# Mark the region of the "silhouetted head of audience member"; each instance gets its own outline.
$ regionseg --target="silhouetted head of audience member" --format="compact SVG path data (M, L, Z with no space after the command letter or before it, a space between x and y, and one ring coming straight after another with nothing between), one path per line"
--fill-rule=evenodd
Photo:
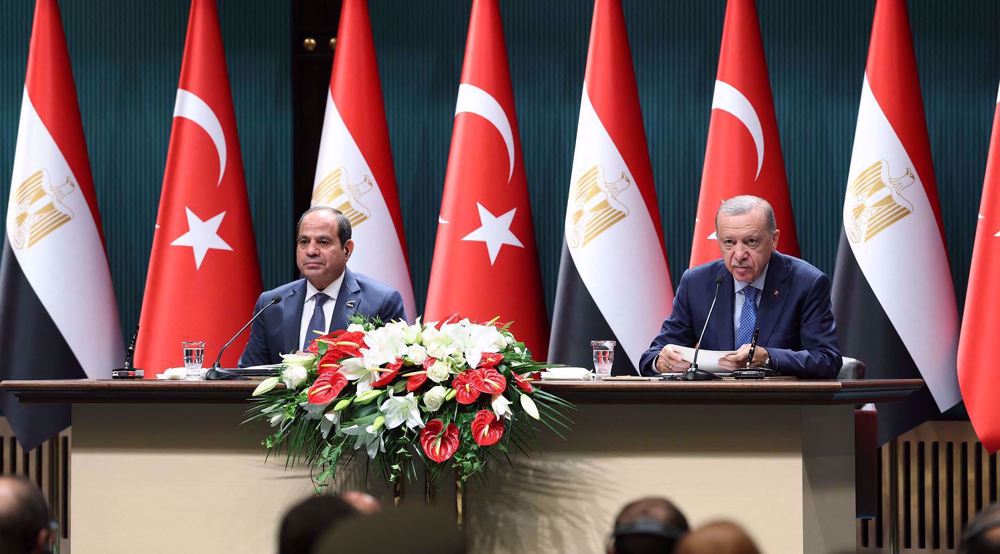
M297 554L308 553L325 533L330 529L346 521L363 514L351 501L341 496L327 495L316 495L303 500L288 510L282 520L279 533L279 554Z
M679 543L675 552L679 554L760 554L759 550L749 534L736 524L728 521L718 521L705 524L688 533Z
M661 497L649 497L636 500L624 506L616 518L607 549L609 554L656 554L672 552L677 542L690 528L684 515L671 501Z
M969 521L963 532L958 552L962 554L1000 554L1000 504L995 504L985 508Z
M0 554L38 554L50 552L56 538L48 506L40 489L34 484L21 477L0 477Z
M398 554L465 554L467 546L464 534L458 529L453 512L418 506L402 506L373 514L356 518L337 526L325 534L311 553L316 554L381 554L387 552Z

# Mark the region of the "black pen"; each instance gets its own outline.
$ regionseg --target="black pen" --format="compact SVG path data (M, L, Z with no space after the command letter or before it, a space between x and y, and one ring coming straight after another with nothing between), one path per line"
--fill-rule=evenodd
M759 334L759 328L755 328L751 340L746 365L747 369L751 367L754 357L758 338Z

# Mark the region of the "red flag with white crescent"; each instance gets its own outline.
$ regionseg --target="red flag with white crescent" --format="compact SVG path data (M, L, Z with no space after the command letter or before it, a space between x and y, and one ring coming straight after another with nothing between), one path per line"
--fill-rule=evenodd
M183 365L180 343L185 340L205 340L207 357L211 358L246 321L262 287L238 137L215 0L192 0L189 22L164 177L142 309L135 365L146 370L147 379L167 368ZM234 367L246 341L246 333L229 348L221 365Z
M1000 448L1000 404L996 400L1000 387L1000 376L994 368L996 344L1000 341L1000 319L996 318L1000 310L1000 247L1000 111L995 110L993 127L979 214L958 351L958 377L961 393L972 424L982 444L991 454ZM1000 106L1000 91L998 91L997 106Z
M720 258L720 253L715 234L715 215L722 202L734 196L748 194L765 198L774 208L777 225L781 232L778 251L798 257L799 249L766 63L754 0L729 0L726 12L701 186L695 224L690 265L695 266Z
M124 352L118 311L103 241L103 234L65 37L56 0L37 0L33 24L12 175L0 276L0 379L109 378L112 369L122 364ZM68 426L69 415L67 406L19 404L10 393L0 393L0 407L26 451Z
M513 322L512 332L528 346L537 359L545 359L548 340L548 327L534 235L532 218L502 24L497 0L474 0L459 91L425 312L426 321L440 320L455 314L486 322L499 316L501 322Z
M343 212L351 222L355 244L350 263L352 270L365 274L389 285L401 293L408 318L414 318L416 312L385 112L366 0L345 0L342 6L337 43L327 100L311 205L331 206Z

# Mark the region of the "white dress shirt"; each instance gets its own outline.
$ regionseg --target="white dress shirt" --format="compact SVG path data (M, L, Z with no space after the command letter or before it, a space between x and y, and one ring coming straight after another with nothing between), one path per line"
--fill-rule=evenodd
M316 301L315 295L320 292L326 294L329 298L323 305L323 310L325 318L325 326L324 333L329 330L337 297L344 278L345 272L336 280L327 287L321 291L316 288L312 283L307 280L305 296L300 326L299 343L297 344L302 345L306 339L306 335L309 331L308 327L314 313ZM310 341L319 335L315 335L310 337Z
M752 286L759 291L756 299L756 303L759 308L763 295L763 291L768 267L766 266L761 274L756 280L749 284L744 282L739 281L734 278L734 339L739 336L739 332L740 318L745 300L745 293L744 289L748 286ZM743 345L734 345L737 349Z

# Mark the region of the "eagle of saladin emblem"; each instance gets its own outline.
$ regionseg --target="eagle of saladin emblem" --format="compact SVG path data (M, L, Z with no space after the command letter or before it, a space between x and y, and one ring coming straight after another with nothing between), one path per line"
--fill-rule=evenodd
M866 242L913 212L913 205L902 195L902 191L914 183L915 177L912 169L907 167L902 175L892 178L888 162L881 160L874 163L861 172L848 187L847 198L847 208L850 216L845 219L845 231L849 240L855 243Z
M62 201L78 187L69 175L61 185L52 187L46 170L39 169L13 190L14 227L11 231L11 242L14 248L21 249L30 248L50 234L73 219L75 213Z
M374 188L374 183L369 175L364 175L361 181L355 184L349 184L347 170L343 167L338 167L324 178L314 189L312 199L312 205L317 206L321 205L335 208L343 213L348 219L354 228L371 217L371 213L368 207L361 202L360 198Z
M604 170L600 165L595 165L587 171L571 186L569 206L569 224L567 228L567 243L574 248L585 246L598 236L629 215L629 208L619 200L619 194L632 184L624 171L616 181L607 181Z

